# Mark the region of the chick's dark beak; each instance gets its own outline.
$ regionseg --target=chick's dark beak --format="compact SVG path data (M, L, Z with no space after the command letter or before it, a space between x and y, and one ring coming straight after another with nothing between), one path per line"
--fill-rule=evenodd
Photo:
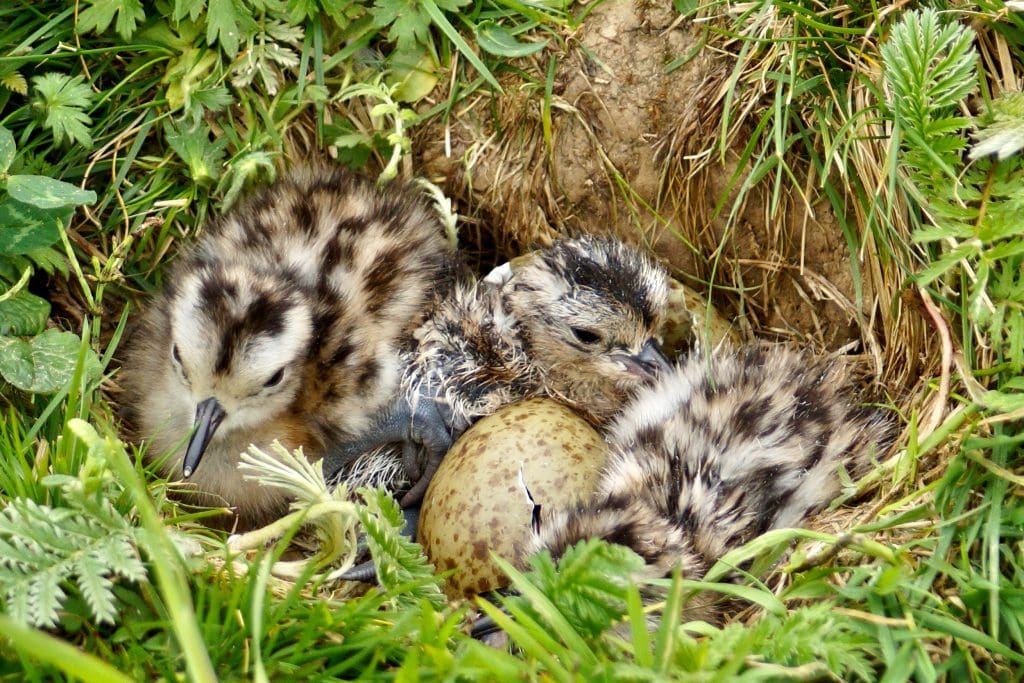
M650 339L644 344L639 353L632 355L624 355L619 357L630 374L645 378L654 378L660 373L669 370L671 366L669 362L654 339Z
M224 409L215 398L211 397L199 403L197 407L194 429L186 450L183 462L183 478L189 478L197 467L209 443L225 415Z

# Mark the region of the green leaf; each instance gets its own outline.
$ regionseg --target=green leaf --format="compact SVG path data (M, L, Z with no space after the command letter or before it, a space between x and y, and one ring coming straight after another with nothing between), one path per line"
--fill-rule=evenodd
M8 178L7 190L12 198L43 209L52 209L83 204L93 204L96 200L95 192L79 188L69 183L45 176L35 175L13 175Z
M528 577L530 582L544 592L576 630L593 636L605 630L625 613L629 578L635 576L644 566L643 560L628 548L590 538L570 547L558 561L557 572L550 554L540 553L530 558L529 563L533 571ZM525 594L523 588L517 584L517 588Z
M52 393L64 387L72 379L81 341L74 333L50 329L28 341L15 337L0 337L0 375L9 383L22 390L33 393ZM100 362L91 349L86 356L86 375L96 375L100 369Z
M428 49L422 47L418 47L409 53L403 53L397 50L391 56L390 61L392 72L387 81L389 85L397 85L392 96L397 100L403 102L414 103L419 101L431 93L438 82L437 67Z
M393 592L395 601L401 604L409 604L421 599L426 599L436 607L444 603L444 598L433 572L433 566L427 562L420 545L403 536L401 532L405 524L401 509L391 496L385 490L361 488L357 491L366 503L356 509L366 536L366 542L376 567L378 580L383 590Z
M0 302L0 335L7 336L28 336L35 335L43 331L50 312L50 304L46 300L27 292L22 291L12 298Z
M502 88L493 75L444 15L434 0L419 0L421 6L435 24L448 38L485 80L499 92L503 92Z
M59 226L66 224L72 212L70 208L42 209L9 197L5 197L0 200L0 255L12 256L30 253L49 246L60 239Z
M417 44L426 46L430 44L430 18L423 10L422 6L415 0L375 0L374 7L370 10L373 17L373 25L379 27L390 27L387 36L388 40L394 42L399 52L409 52L414 51Z
M1003 392L991 390L984 393L981 398L982 404L987 408L996 412L1008 413L1024 409L1024 394Z
M137 27L137 23L145 19L145 13L140 0L90 0L91 6L82 11L79 16L78 27L80 31L94 31L98 34L104 33L117 14L116 29L121 37L127 40L133 35Z
M12 91L24 96L28 91L27 82L22 74L16 71L0 75L0 85Z
M542 50L548 44L549 40L533 43L523 43L518 41L508 29L492 21L482 21L475 28L476 38L481 49L498 56L513 58L526 57Z
M248 33L255 29L255 24L250 17L243 12L239 12L234 0L210 0L206 19L207 25L206 41L212 46L215 42L219 42L226 55L233 58L238 54L243 35Z
M205 0L174 0L174 4L172 17L175 22L179 21L187 16L193 22L197 21L202 15L206 4Z
M191 178L198 184L207 183L220 177L227 139L223 137L210 141L210 130L203 123L191 126L181 123L165 125L165 138L168 144L180 158L188 164Z
M6 173L14 159L15 151L15 144L13 136L9 130L0 125L0 174Z
M92 120L83 110L91 104L93 92L82 76L71 77L64 74L51 72L32 79L37 96L33 104L34 109L42 114L44 126L52 131L58 144L64 141L78 143L88 147L92 147L92 139L88 127Z

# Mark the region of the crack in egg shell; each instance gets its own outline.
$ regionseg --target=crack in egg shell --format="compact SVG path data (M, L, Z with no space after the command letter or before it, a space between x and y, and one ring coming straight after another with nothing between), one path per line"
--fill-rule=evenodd
M417 536L438 571L457 569L445 586L450 597L467 597L507 585L507 579L491 558L492 552L516 565L522 565L524 550L529 545L534 502L547 511L566 507L593 494L608 452L605 442L589 424L570 409L550 399L533 399L507 406L473 425L453 446L443 460L424 497Z

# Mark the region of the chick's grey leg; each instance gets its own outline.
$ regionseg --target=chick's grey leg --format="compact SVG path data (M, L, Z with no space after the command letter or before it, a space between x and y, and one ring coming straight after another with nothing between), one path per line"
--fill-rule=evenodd
M335 484L344 478L344 470L360 456L384 445L395 443L402 444L403 462L407 475L414 484L412 489L403 499L402 504L406 507L421 499L426 487L452 442L453 437L449 424L450 415L446 407L430 396L420 396L413 407L405 398L399 398L376 424L357 438L331 446L325 455L323 469L328 482Z
M396 424L386 416L367 431L355 439L331 444L327 449L323 459L323 469L324 477L329 485L338 485L345 477L346 469L360 456L387 444L404 441L404 433L398 429Z
M421 398L417 403L415 409L410 409L411 437L403 443L403 464L413 485L400 502L403 508L407 508L421 501L429 483L452 444L454 436L452 432L450 412L444 404L430 398Z

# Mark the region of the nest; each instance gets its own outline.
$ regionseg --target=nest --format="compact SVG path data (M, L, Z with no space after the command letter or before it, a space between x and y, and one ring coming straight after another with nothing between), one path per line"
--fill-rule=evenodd
M443 189L460 215L460 248L474 256L481 271L559 237L581 234L612 234L654 252L677 279L702 294L744 339L776 341L848 357L868 397L902 415L921 414L917 432L920 442L939 426L949 410L948 381L935 392L926 378L949 375L941 341L946 332L940 315L929 316L929 300L909 285L895 260L883 258L884 245L877 245L851 200L851 216L838 217L818 190L818 179L810 165L779 193L763 181L741 195L738 189L748 177L740 156L752 123L742 119L723 123L729 93L744 100L735 110L753 112L770 94L753 86L737 90L732 75L736 57L700 48L699 29L680 20L667 4L618 2L598 4L579 29L520 63L517 74L502 76L503 93L479 93L457 101L448 117L434 117L414 131L413 154L402 172L426 177ZM875 518L885 508L940 476L949 451L940 448L919 464L911 479L876 476L863 486L858 499L815 518L812 526L840 535ZM855 160L867 186L886 174L883 145L867 137ZM304 158L318 149L312 121L301 117L286 131L290 158ZM551 50L558 50L550 98L545 94ZM857 252L851 253L843 222L857 231ZM357 103L347 103L341 115L361 119ZM423 110L447 99L447 93L436 92ZM678 68L665 68L681 55L694 55ZM780 573L771 580L781 589L788 577Z
M747 179L739 160L750 123L730 121L726 148L718 149L734 57L700 48L698 28L682 23L672 10L644 3L605 3L594 9L589 19L559 47L551 98L545 102L545 82L550 48L519 64L534 80L506 77L502 93L463 100L446 120L435 120L416 130L414 169L436 183L453 199L464 221L460 237L463 247L478 252L483 262L498 262L553 239L582 233L613 234L654 251L679 280L701 293L748 340L770 340L848 357L868 398L905 416L915 409L921 416L919 439L938 427L950 408L947 382L937 392L923 379L949 373L940 348L945 326L940 316L927 314L930 304L862 226L854 254L842 227L866 225L850 201L852 215L839 218L818 190L818 180L808 163L798 183L774 196L771 183L760 183L741 197L736 188ZM814 526L837 533L872 520L886 505L939 476L949 452L940 449L921 464L914 479L894 483L879 475L865 485L856 502L814 519ZM862 178L884 178L884 134L877 143L866 140L853 159ZM747 113L770 97L770 90L734 90ZM697 55L671 71L665 65L682 54Z

